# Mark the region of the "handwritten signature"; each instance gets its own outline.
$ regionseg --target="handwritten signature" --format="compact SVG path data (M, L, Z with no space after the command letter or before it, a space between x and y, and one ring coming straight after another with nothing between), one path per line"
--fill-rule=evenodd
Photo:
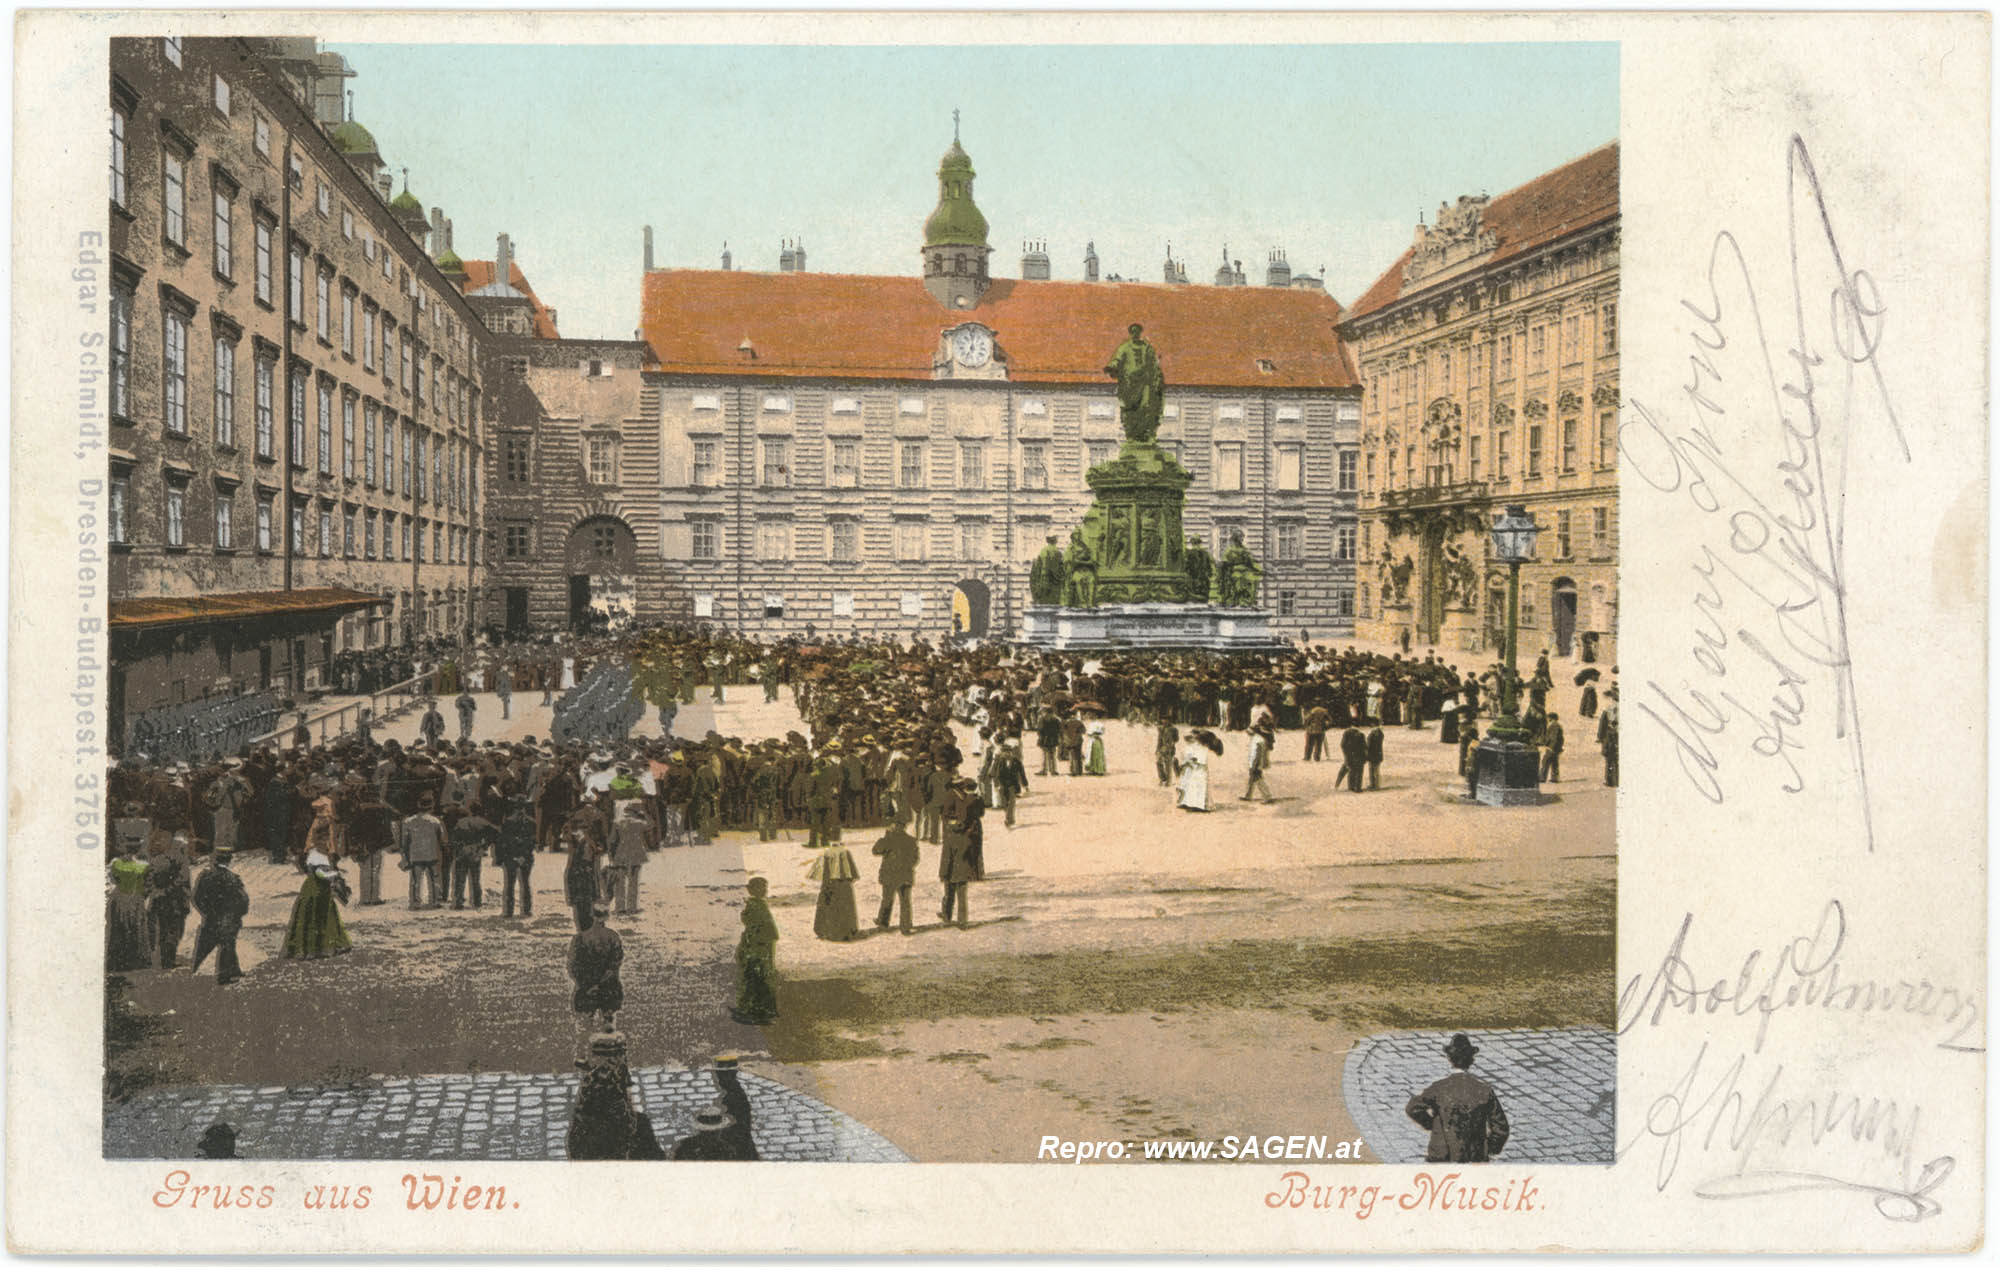
M1772 953L1753 948L1744 954L1734 973L1697 970L1688 960L1694 913L1686 913L1664 955L1650 973L1631 976L1619 994L1618 1031L1621 1036L1640 1026L1657 1027L1670 1016L1755 1016L1754 1053L1764 1050L1774 1018L1789 1010L1804 1009L1895 1018L1916 1018L1946 1032L1935 1043L1942 1050L1972 1053L1985 1051L1978 1039L1984 1011L1977 996L1921 978L1893 977L1861 971L1843 973L1849 930L1845 907L1839 899L1829 899L1811 931L1784 939Z
M1780 1093L1787 1066L1775 1063L1759 1082L1749 1053L1741 1053L1704 1079L1711 1047L1705 1042L1683 1074L1648 1107L1641 1131L1617 1150L1621 1160L1644 1143L1657 1143L1656 1190L1665 1191L1678 1169L1685 1149L1707 1152L1719 1145L1735 1159L1732 1171L1693 1183L1691 1191L1705 1199L1740 1199L1815 1189L1850 1191L1870 1196L1878 1213L1891 1220L1914 1222L1934 1217L1942 1208L1934 1194L1951 1172L1956 1160L1948 1155L1935 1156L1917 1168L1915 1158L1923 1108L1844 1089L1793 1098ZM1818 1150L1826 1141L1846 1139L1897 1173L1897 1179L1875 1181L1759 1164L1761 1158L1787 1148Z
M1850 434L1866 419L1887 428L1905 462L1911 454L1879 361L1888 309L1869 271L1849 266L1805 141L1794 134L1787 150L1787 205L1790 282L1790 342L1775 358L1752 271L1735 234L1723 229L1712 240L1703 296L1681 302L1693 322L1687 375L1671 407L1633 399L1619 436L1620 451L1639 481L1664 494L1682 494L1717 527L1694 565L1692 658L1706 687L1649 680L1631 705L1669 735L1689 784L1713 804L1726 800L1721 736L1747 732L1751 750L1777 764L1782 790L1797 794L1807 788L1804 729L1816 703L1812 691L1830 674L1836 693L1831 719L1858 783L1863 828L1872 851L1874 835L1849 635L1844 559L1845 504ZM1763 699L1734 684L1745 679L1769 684Z

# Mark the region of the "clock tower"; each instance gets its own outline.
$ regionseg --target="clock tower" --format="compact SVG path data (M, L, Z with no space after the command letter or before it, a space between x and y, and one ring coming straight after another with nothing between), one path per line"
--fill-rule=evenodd
M939 201L926 223L922 252L924 285L931 295L949 310L974 309L990 285L988 223L973 201L974 169L957 136L957 115L954 111L954 141L938 168Z

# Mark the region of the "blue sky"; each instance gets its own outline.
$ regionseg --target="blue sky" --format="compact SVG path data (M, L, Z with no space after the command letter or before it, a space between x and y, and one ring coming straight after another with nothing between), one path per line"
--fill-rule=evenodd
M1408 244L1417 216L1462 193L1499 192L1617 137L1618 49L1604 43L1459 45L1039 46L589 46L333 44L354 66L354 109L394 169L409 168L411 190L452 217L459 254L490 259L497 232L510 232L521 264L569 336L629 337L637 318L642 224L654 226L656 264L714 268L726 240L739 268L775 269L782 238L803 239L813 271L915 274L922 222L936 201L936 165L950 142L954 107L978 175L974 193L992 228L995 275L1016 277L1022 239L1046 239L1058 279L1080 279L1085 242L1093 239L1106 272L1157 282L1169 241L1195 281L1211 280L1225 244L1257 281L1269 247L1284 247L1294 271L1321 271L1336 298L1351 302Z

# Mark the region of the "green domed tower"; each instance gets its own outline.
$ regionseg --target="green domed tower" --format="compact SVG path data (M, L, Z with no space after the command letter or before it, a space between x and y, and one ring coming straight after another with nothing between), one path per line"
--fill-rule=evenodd
M924 284L933 297L947 308L961 310L975 307L990 285L988 262L992 250L988 244L988 223L973 201L974 168L958 140L955 111L953 144L942 160L938 172L939 202L926 222L922 251Z

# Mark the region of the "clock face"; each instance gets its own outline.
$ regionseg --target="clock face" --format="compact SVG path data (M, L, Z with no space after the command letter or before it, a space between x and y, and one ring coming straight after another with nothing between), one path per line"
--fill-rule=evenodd
M978 368L986 364L992 353L993 341L990 332L979 326L968 325L959 328L952 337L953 350L958 362L970 368Z

